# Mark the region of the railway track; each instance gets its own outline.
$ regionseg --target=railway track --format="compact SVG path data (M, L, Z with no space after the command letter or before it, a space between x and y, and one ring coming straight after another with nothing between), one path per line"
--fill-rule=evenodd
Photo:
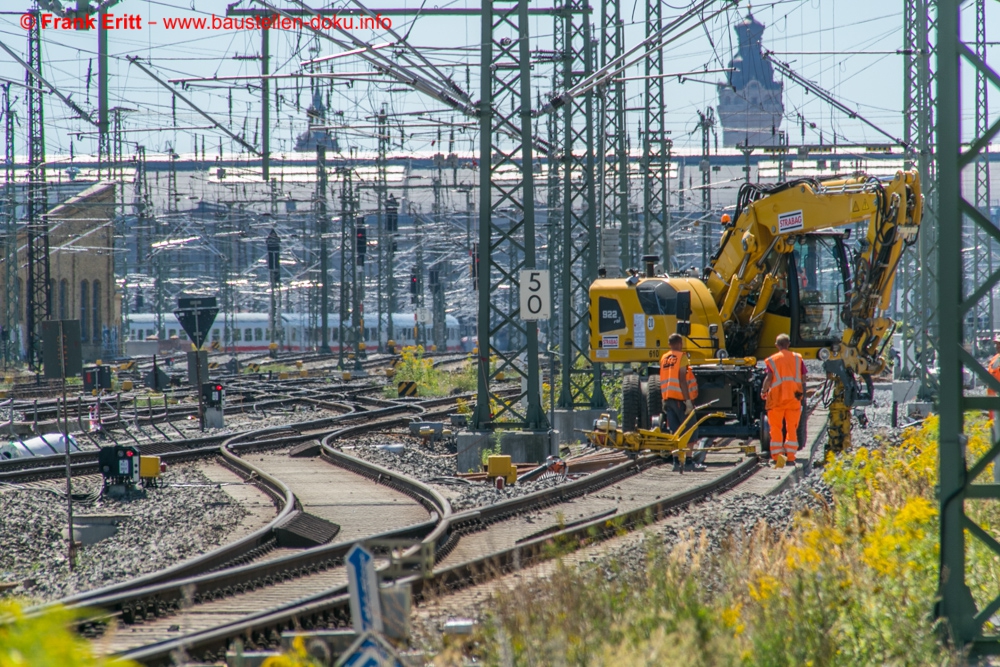
M646 456L565 484L450 517L442 517L435 530L422 539L435 545L437 556L434 574L429 580L416 575L402 580L411 584L417 598L430 589L442 590L472 584L492 572L500 572L541 557L552 540L589 539L638 524L739 483L758 470L756 458L721 469L709 480L688 474L679 488L666 483L669 477L657 456ZM118 654L150 665L167 664L176 650L199 660L221 659L231 640L241 636L246 644L259 647L273 646L280 631L294 627L335 627L350 622L346 585L337 585L298 601L229 624ZM600 516L569 520L570 510L594 502L605 503ZM624 493L631 493L631 506L609 515L607 507ZM482 535L504 532L503 544ZM533 522L541 513L553 518L550 522ZM335 452L325 441L323 451L329 455ZM631 482L642 479L640 492ZM346 460L358 460L341 453Z
M762 469L756 459L732 455L714 455L712 472L678 475L661 464L664 460L650 454L560 486L442 519L436 530L422 541L433 544L436 550L434 574L428 578L414 574L399 581L411 584L416 602L431 591L437 597L450 591L467 587L549 558L553 542L568 548L606 539L661 518L688 505L739 486ZM336 627L350 624L346 586L340 585L277 609L265 610L244 620L120 654L150 665L167 664L176 652L203 660L222 659L232 640L239 637L247 649L275 647L285 629ZM329 443L324 441L324 450L329 452Z
M267 451L325 436L404 426L410 417L441 418L453 409L455 396L406 404L367 398L362 402L384 406L369 410L357 409L330 418L230 435L221 447L209 446L183 452L167 453L165 458L198 458L220 455L227 466L272 496L279 514L267 527L203 556L133 580L66 598L60 602L75 607L99 607L112 609L112 617L128 624L166 615L178 609L190 584L200 591L192 602L211 602L216 590L230 593L236 589L222 583L234 569L237 579L277 585L282 579L325 569L347 549L336 547L329 553L275 551L274 527L292 513L304 510L338 520L343 538L351 539L372 534L371 526L392 527L393 521L403 524L385 534L391 537L426 534L437 524L430 518L450 515L448 504L435 492L400 475L366 463L345 462L335 454L326 456L326 470L318 473L314 461L273 457ZM344 518L343 513L329 514L334 510L327 497L332 485L348 495L335 505L340 509L354 507ZM173 623L163 622L138 636L160 631L170 633ZM38 470L11 473L23 479L38 474ZM312 579L303 585L312 590L319 584ZM349 429L341 429L342 424L363 421ZM287 597L287 591L260 595ZM268 560L240 568L242 562ZM371 503L371 496L383 497L379 503ZM375 517L371 514L390 514L394 518ZM89 464L78 462L76 473ZM267 461L262 466L258 461L261 453ZM45 610L45 606L31 610L31 614ZM168 584L182 578L184 583Z

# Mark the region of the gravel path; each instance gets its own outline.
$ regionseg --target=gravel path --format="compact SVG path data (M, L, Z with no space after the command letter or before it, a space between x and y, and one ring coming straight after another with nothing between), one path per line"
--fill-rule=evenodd
M23 582L14 592L39 602L51 600L129 579L204 553L229 541L227 537L247 513L243 507L199 470L198 463L176 465L162 475L162 487L139 492L130 499L102 499L89 504L75 503L74 514L129 514L120 526L117 535L79 550L76 570L69 573L64 532L67 518L64 494L57 495L35 488L8 490L0 495L0 582ZM99 491L101 481L96 475L74 482L74 494ZM65 488L55 484L49 488Z

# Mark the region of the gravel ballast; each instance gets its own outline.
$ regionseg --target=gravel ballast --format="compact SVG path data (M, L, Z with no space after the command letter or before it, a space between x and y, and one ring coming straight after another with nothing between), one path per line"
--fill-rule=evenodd
M362 436L353 441L350 447L345 447L344 452L435 486L448 498L455 512L490 505L556 485L560 482L554 478L541 479L526 483L520 482L498 490L491 484L480 481L470 481L456 477L455 456L448 456L448 448L443 442L423 444L419 439L399 434L391 436L382 435Z
M197 463L172 466L161 478L161 487L136 492L131 499L104 498L90 503L74 503L74 514L115 514L128 515L114 536L78 550L76 567L72 573L68 570L66 531L67 514L65 497L35 488L18 490L6 489L0 495L0 581L22 583L14 592L40 603L108 585L161 569L206 552L227 542L227 537L247 513L242 506L201 472ZM73 482L74 495L100 491L100 477L90 476ZM64 491L64 486L50 486Z

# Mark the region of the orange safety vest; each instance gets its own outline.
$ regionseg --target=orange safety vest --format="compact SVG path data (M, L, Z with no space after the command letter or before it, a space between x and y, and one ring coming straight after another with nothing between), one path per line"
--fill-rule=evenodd
M988 363L987 368L988 372L1000 382L1000 353L992 357ZM988 390L988 395L996 395L996 393L991 389Z
M679 373L684 352L670 350L660 358L660 387L662 399L668 399L685 400L681 388ZM698 386L690 365L687 365L685 374L689 400L695 400L698 396Z
M766 360L766 365L772 376L772 382L767 395L766 404L767 409L793 407L800 404L801 397L804 390L802 379L802 358L800 354L787 350L780 350Z

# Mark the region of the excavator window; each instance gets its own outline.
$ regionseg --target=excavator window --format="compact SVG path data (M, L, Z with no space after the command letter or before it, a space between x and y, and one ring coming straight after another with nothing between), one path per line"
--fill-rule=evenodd
M640 305L646 315L674 315L676 311L677 292L669 283L659 280L645 280L638 285L636 289Z
M797 333L798 345L818 344L823 345L842 337L843 327L840 314L847 300L845 295L848 276L842 237L838 235L807 235L797 239L790 261L789 282L793 319L792 326Z

